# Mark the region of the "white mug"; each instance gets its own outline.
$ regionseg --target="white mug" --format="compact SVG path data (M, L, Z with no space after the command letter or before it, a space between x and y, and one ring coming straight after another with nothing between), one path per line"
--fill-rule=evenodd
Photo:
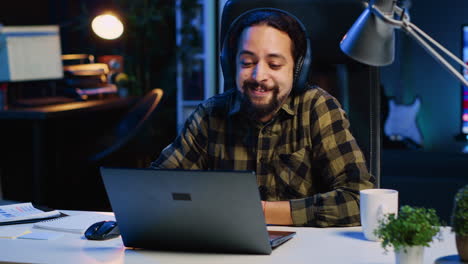
M379 221L381 219L387 214L394 213L396 216L398 212L398 191L389 189L367 189L360 191L360 214L362 227L364 235L368 240L374 241L378 241L378 237L374 234L374 230L378 227Z

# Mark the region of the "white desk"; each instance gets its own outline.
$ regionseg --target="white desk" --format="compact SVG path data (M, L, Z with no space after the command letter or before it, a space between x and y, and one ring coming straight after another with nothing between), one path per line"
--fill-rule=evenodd
M124 247L120 238L104 241L90 241L78 234L66 233L61 237L53 240L4 239L0 239L0 262L31 263L160 263L201 263L205 264L212 263L279 263L283 264L290 263L321 263L331 264L356 263L374 264L395 263L393 251L385 255L383 250L378 242L371 242L364 239L360 227L344 228L303 228L281 227L268 227L273 230L293 230L298 233L293 239L275 249L271 255L249 255L194 253L168 252L128 249ZM444 240L440 242L434 242L431 247L425 249L425 264L431 264L441 257L457 254L453 235L448 228L444 228ZM45 231L32 228L32 224L16 225L14 228L21 228L30 227L32 231ZM63 211L69 214L84 213L93 214L89 212ZM1 229L8 226L0 226ZM448 263L459 263L456 261Z

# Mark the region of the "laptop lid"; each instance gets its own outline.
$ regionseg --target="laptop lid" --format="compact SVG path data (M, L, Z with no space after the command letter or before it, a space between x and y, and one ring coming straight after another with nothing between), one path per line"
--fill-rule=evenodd
M272 249L270 244L262 210L254 172L212 171L171 170L137 169L109 168L101 168L101 172L108 196L119 227L124 245L130 247L170 250L249 253L264 254L270 254Z

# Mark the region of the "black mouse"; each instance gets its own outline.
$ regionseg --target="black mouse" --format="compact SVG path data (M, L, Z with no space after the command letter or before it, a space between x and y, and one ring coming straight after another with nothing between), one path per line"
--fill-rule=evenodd
M120 235L120 232L116 222L114 221L103 221L92 224L85 232L85 237L90 240L106 240L114 238Z

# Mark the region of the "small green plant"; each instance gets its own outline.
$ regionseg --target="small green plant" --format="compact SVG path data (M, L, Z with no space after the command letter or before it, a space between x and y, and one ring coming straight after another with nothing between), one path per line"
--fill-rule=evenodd
M398 216L391 214L385 215L379 222L379 226L374 232L376 236L382 240L382 246L387 253L389 246L392 246L397 251L413 246L423 246L427 247L436 235L439 240L441 240L441 235L440 231L441 223L434 209L430 209L407 206L402 206L399 211Z
M454 203L453 211L451 221L452 231L456 233L457 235L462 236L468 236L468 185L466 185L457 191L455 196Z

